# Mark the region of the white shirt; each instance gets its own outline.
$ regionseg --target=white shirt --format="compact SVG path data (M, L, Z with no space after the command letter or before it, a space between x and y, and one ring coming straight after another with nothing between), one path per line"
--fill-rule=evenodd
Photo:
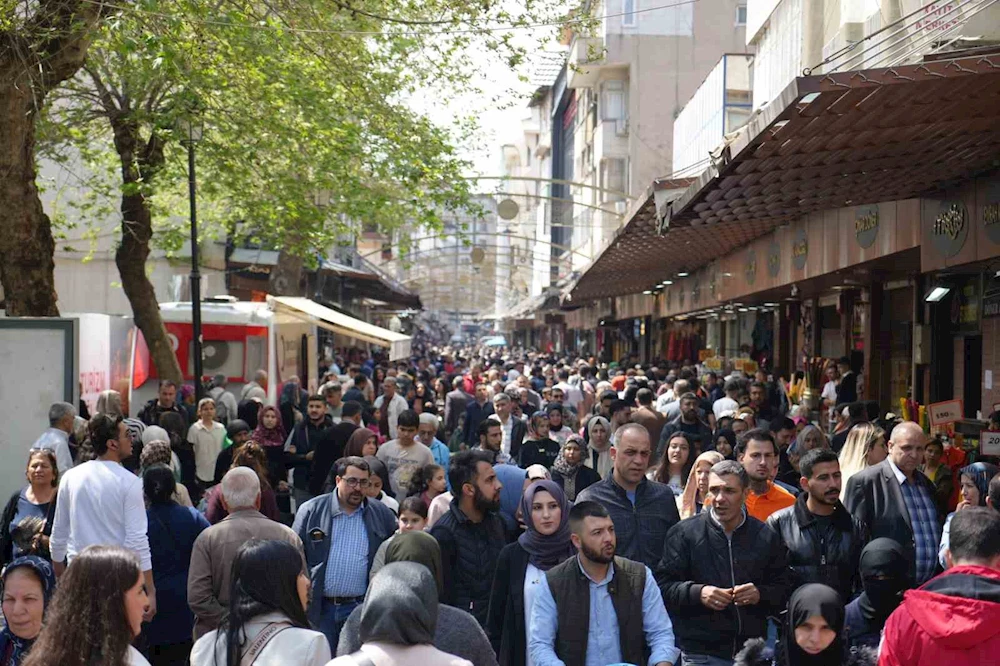
M136 648L130 645L126 655L126 662L127 666L151 666L150 664Z
M200 419L190 427L187 436L187 441L193 445L196 467L196 475L199 480L210 483L214 480L216 460L222 449L223 442L226 435L226 428L221 423L213 421L210 430Z
M735 400L726 396L714 401L712 408L714 414L717 419L720 419L725 412L731 412L735 413L739 407L739 403Z
M822 399L830 400L832 403L836 403L837 397L837 382L831 380L826 383L821 394Z
M62 430L50 427L42 433L39 437L32 445L31 449L41 449L53 451L55 455L60 475L73 467L73 460L69 445L69 434Z
M501 422L502 432L501 451L508 456L510 455L512 440L512 430L514 422L514 417L508 415L506 423Z
M545 573L529 562L526 569L523 591L524 603L524 617L531 619L531 613L539 586L541 580L545 577ZM530 622L525 622L525 646L529 643L529 636ZM526 653L526 666L534 666L530 653Z
M147 517L142 488L142 480L116 462L93 460L73 468L60 478L59 495L50 542L52 561L72 560L77 554L90 545L106 544L121 546L135 552L139 558L142 571L152 570L147 533Z
M387 410L388 427L390 440L397 438L397 427L399 414L408 409L408 402L397 392L390 401ZM377 398L374 404L376 408L382 409L385 402L385 394Z

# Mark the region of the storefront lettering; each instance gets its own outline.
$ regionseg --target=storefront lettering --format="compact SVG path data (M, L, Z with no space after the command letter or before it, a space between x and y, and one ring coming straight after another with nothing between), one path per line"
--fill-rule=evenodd
M745 273L746 280L749 285L753 285L756 276L757 268L757 262L755 250L750 250L748 256Z
M767 260L768 272L771 277L777 277L780 270L781 258L781 253L780 246L777 241L772 241L769 247Z
M808 244L805 229L799 229L793 242L792 247L792 252L793 266L800 270L804 269L806 263L808 252Z
M934 233L937 235L947 235L953 242L960 235L965 228L966 222L965 207L957 203L951 205L948 209L936 218L934 224Z
M983 225L987 239L993 243L1000 244L1000 183L993 183L988 187L985 198L986 200L983 209Z
M940 254L947 258L955 257L962 249L966 241L969 229L967 208L963 202L954 200L943 201L925 201L925 224L929 225L930 239L931 243Z
M858 244L863 248L867 248L872 246L877 238L880 221L878 205L862 207L857 210L855 222L855 234Z

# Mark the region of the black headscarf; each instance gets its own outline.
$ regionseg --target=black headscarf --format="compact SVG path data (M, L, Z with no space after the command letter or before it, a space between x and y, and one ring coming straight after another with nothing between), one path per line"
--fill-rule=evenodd
M798 588L789 599L784 640L788 666L841 666L844 655L844 647L842 639L845 619L845 610L844 603L839 594L833 589L823 584L807 584ZM837 635L833 642L824 650L818 654L810 654L799 647L794 636L795 628L801 626L813 616L822 616Z
M725 438L731 447L732 451L729 455L725 457L728 460L735 460L735 450L737 442L737 438L735 432L730 428L725 428L716 431L713 436L713 440L711 444L711 450L717 450L717 440L721 437Z
M858 599L858 605L863 617L870 625L871 631L877 633L883 628L886 620L901 602L903 592L912 585L908 574L908 562L902 546L896 541L886 538L879 538L873 540L866 545L861 554L859 567L864 591Z
M394 562L384 566L371 581L361 613L359 636L362 643L381 642L404 646L423 644L432 645L438 618L438 597L437 584L431 571L425 565L414 562Z
M238 417L247 424L251 432L256 429L258 421L258 416L261 406L260 402L253 400L243 400L238 403L237 412Z

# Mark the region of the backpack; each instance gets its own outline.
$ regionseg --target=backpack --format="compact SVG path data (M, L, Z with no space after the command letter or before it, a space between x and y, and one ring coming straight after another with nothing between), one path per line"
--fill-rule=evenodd
M227 426L228 424L230 416L226 404L220 398L226 390L222 387L215 387L209 392L209 396L214 400L216 411L216 420Z

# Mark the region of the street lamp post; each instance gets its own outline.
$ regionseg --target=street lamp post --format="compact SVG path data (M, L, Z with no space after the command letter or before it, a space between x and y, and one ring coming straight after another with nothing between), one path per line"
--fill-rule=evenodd
M191 271L189 277L192 307L193 347L196 402L200 401L203 396L202 374L203 370L200 280L197 222L195 156L195 145L202 139L203 127L200 117L190 116L178 121L182 144L186 145L188 153L188 177L190 212L191 256Z

